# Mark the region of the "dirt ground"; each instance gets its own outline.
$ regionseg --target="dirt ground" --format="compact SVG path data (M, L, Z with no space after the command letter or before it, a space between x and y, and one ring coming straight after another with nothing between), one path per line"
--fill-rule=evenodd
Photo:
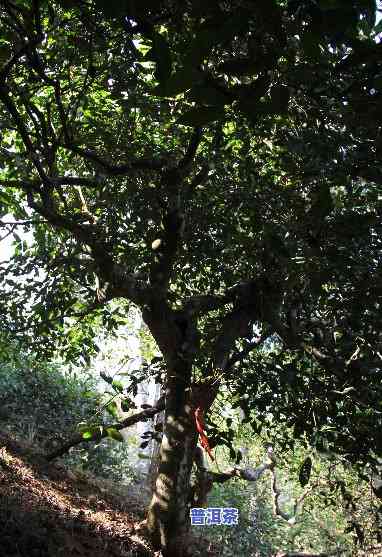
M160 557L160 552L155 552L143 535L142 523L145 511L151 494L141 485L124 486L67 468L59 462L47 463L43 454L0 432L0 557ZM200 538L191 542L194 557L216 557L217 552L206 539Z
M143 511L147 502L147 495L129 492L110 482L78 474L59 464L46 464L42 455L24 447L7 436L0 434L0 557L65 557L69 556L94 557L135 557L156 555L138 531L138 526L143 518Z

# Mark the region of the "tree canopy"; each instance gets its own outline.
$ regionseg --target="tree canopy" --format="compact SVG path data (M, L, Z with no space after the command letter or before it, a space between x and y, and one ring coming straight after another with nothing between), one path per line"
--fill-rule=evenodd
M305 434L317 447L343 454L353 463L375 462L382 449L381 424L381 175L382 62L374 0L171 2L98 0L80 1L6 0L1 3L0 121L1 125L0 176L1 228L14 237L15 254L2 264L1 330L5 336L24 338L31 350L46 354L58 349L71 361L88 360L95 349L94 330L101 325L113 330L126 318L126 301L138 306L162 353L167 370L163 380L166 397L168 451L176 445L177 433L170 423L181 416L190 427L189 403L207 413L220 389L228 389L234 406L240 406L256 432L275 423L286 424L296 438ZM222 433L210 415L211 445L232 442L229 426ZM32 231L33 241L28 243L19 230ZM181 467L181 453L173 461Z

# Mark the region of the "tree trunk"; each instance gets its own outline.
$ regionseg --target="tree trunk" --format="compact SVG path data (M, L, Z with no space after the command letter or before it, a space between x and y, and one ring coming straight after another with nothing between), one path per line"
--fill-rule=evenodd
M150 489L151 493L153 493L155 487L155 483L159 472L160 448L160 442L153 440L151 443L151 457L148 472L147 479L147 483ZM160 424L165 424L164 423L164 412L159 412L153 419L153 426L155 430ZM159 385L156 385L156 392L155 399L153 405L155 405L159 399L164 397L164 393L162 389ZM161 430L163 434L163 425L162 426Z
M164 431L160 451L160 458L159 471L155 484L154 492L148 513L147 525L154 547L162 550L163 557L184 557L187 553L187 535L190 523L189 513L190 479L197 439L190 397L190 380L191 372L189 364L181 359L169 374L166 392L166 405Z

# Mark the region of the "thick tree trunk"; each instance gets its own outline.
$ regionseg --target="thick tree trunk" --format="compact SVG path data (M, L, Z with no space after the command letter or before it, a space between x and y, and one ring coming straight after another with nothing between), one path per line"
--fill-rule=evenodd
M151 492L154 492L155 484L158 474L159 470L160 450L160 442L153 440L151 444L151 458L148 471L147 482ZM159 429L163 434L164 412L159 412L153 419L153 428L158 432L158 426L162 426ZM156 389L157 387L154 405L160 398L164 399L164 393L162 388L157 384Z
M168 382L166 392L166 406L164 432L160 452L159 472L156 481L152 500L148 511L147 524L152 541L155 547L161 549L164 557L184 557L187 553L187 536L190 522L189 515L190 479L197 439L190 397L190 370L184 360L176 363L175 370L168 374Z

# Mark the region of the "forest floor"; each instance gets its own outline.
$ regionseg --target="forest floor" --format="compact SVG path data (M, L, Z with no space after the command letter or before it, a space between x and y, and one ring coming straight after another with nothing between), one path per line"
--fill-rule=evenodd
M58 463L47 464L42 454L32 450L4 434L0 434L0 557L102 557L153 557L157 555L139 532L148 498L141 490L125 488L111 482L75 472ZM213 555L208 552L201 553L195 547L195 555Z

